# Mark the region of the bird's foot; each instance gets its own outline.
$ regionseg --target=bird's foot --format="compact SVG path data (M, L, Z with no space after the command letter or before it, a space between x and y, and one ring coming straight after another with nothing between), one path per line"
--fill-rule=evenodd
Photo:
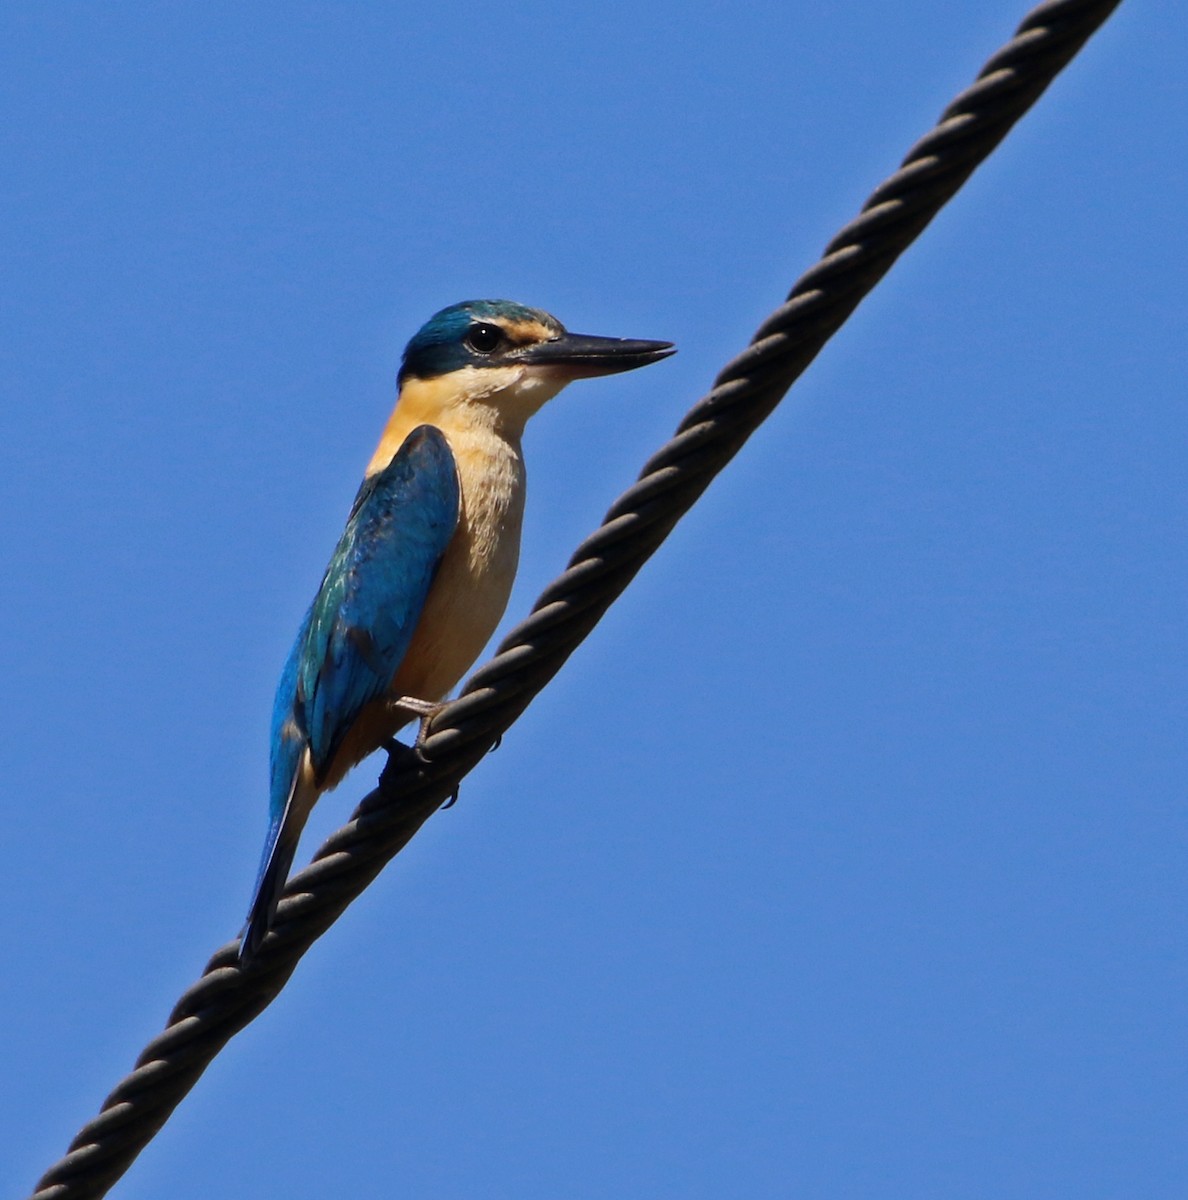
M429 724L434 716L446 705L443 701L431 702L408 696L401 696L389 701L389 708L398 712L419 717L419 728L414 744L414 749L420 749L427 737Z

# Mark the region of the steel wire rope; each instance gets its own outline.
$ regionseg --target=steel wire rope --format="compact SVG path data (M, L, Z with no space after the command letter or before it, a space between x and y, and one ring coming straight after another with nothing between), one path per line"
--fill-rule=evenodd
M613 504L601 526L578 547L564 573L545 589L528 618L509 634L493 657L470 677L460 696L435 715L420 751L394 755L348 823L329 837L308 866L289 880L274 925L250 971L236 966L237 941L223 946L176 1005L163 1032L150 1042L102 1107L38 1183L32 1200L82 1200L102 1196L118 1180L229 1039L254 1019L278 994L304 953L437 809L547 683L714 477L737 452L848 316L1122 0L1050 0L1028 13L1010 41L989 59L973 83L944 110L936 126L911 148L899 169L875 189L857 216L832 239L820 260L797 281L784 304L761 325L749 346L719 373L710 392L683 418L672 439L646 463L637 482Z

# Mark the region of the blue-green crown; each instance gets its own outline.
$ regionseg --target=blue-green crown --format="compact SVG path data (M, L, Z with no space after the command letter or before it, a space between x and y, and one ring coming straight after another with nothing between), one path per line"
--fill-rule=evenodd
M405 349L398 378L401 385L406 377L431 378L449 373L468 365L493 365L490 358L476 353L465 342L466 334L477 323L496 323L504 326L525 323L539 323L559 334L565 333L564 327L549 313L506 300L471 300L449 306L434 314L412 338Z

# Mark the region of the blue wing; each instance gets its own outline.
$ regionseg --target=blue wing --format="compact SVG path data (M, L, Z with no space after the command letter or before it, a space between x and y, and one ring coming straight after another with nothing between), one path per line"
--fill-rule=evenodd
M315 770L320 779L362 707L385 693L408 648L438 564L455 529L460 508L456 466L444 434L432 426L421 426L408 437L387 468L364 483L309 614L298 664L294 713L308 741Z
M362 708L385 693L408 648L435 573L458 522L460 497L455 460L442 432L424 424L410 434L386 468L363 483L313 603L305 617L281 675L272 716L270 826L241 956L252 953L263 939L285 881L312 798L302 805L293 802L303 755L307 747L318 784Z

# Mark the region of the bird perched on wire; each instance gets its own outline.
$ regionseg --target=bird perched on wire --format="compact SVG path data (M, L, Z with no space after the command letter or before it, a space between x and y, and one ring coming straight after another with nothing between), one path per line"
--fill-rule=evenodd
M521 440L526 420L574 379L613 374L650 364L675 352L671 343L570 334L551 314L500 299L458 303L435 314L407 344L398 378L398 399L361 485L342 535L283 669L272 717L270 823L254 897L238 955L247 966L268 932L306 820L317 798L412 719L429 717L481 652L503 614L517 566L525 487Z

